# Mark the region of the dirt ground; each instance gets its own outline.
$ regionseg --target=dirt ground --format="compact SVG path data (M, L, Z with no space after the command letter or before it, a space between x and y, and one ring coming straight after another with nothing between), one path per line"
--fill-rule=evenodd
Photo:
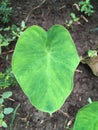
M19 103L21 105L20 106L17 112L13 127L13 130L68 130L67 127L72 128L75 118L76 114L81 107L87 104L88 104L88 100L89 96L93 101L98 101L98 77L94 76L88 66L84 65L80 63L77 69L81 71L80 72L76 72L74 78L74 87L73 91L60 110L56 112L50 118L50 115L39 111L32 106L27 98L19 86L15 86L8 88L9 90L13 91L13 95L12 98L16 101L9 101L8 106L10 105L15 108ZM14 15L12 18L13 23L20 25L20 24L22 20L26 20L26 24L27 26L34 25L39 25L48 30L52 25L56 24L60 24L65 26L65 21L69 19L69 14L75 10L72 6L72 5L79 0L47 0L39 7L41 0L18 0L16 1L12 1L13 11L14 9ZM87 50L96 48L98 45L98 31L96 32L91 32L90 30L95 28L98 27L98 0L91 0L95 10L95 12L92 17L88 17L88 23L84 22L86 21L81 21L81 25L73 25L73 29L69 29L70 32L74 41L78 52L80 56L84 54ZM2 60L2 63L0 60L0 64L9 64L5 62L7 61ZM7 118L7 123L10 124L10 122L11 118ZM28 15L32 9L32 12L28 18ZM15 47L14 43L11 47ZM10 58L12 54L9 54ZM4 128L0 128L2 130ZM5 129L9 130L9 128ZM10 61L9 66L11 63Z

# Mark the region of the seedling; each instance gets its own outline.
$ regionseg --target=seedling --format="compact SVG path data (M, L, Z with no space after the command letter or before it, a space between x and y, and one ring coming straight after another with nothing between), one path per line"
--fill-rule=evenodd
M84 0L86 1L81 1L79 2L80 10L80 11L85 13L86 15L91 16L93 15L94 11L93 5L91 5L90 0Z
M23 21L22 20L21 25L20 27L15 26L17 25L12 25L11 29L12 33L15 38L13 39L16 39L16 37L20 37L20 36L22 33L26 28L25 22Z
M93 57L97 56L97 51L95 50L88 50L88 57Z
M23 33L19 38L15 49L12 61L12 68L15 76L20 85L24 92L28 97L31 103L38 109L44 112L47 112L51 114L59 109L63 105L65 101L72 91L73 87L73 78L76 68L80 61L80 59L78 55L73 41L67 29L60 25L55 25L50 28L47 32L42 28L38 26L35 25L30 27L26 30Z
M2 127L7 128L7 124L5 120L5 116L11 114L12 113L14 109L11 107L5 107L4 104L5 100L8 99L10 99L8 98L12 96L12 92L10 91L6 91L8 92L4 92L1 96L0 94L0 127Z
M78 17L76 17L75 13L70 13L70 16L71 20L67 21L66 22L66 26L69 27L70 27L74 24L80 24L79 20L81 19Z
M76 22L80 20L78 19L80 18L76 17L75 13L71 13L70 16L72 18L73 22Z

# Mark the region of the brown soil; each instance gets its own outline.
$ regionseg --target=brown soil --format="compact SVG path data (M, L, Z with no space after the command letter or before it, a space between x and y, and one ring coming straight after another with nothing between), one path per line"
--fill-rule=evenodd
M60 110L56 112L50 118L50 115L39 111L32 106L27 98L19 86L15 86L8 88L9 90L13 91L13 95L12 98L16 101L9 101L7 105L9 106L10 105L15 108L18 104L20 104L13 126L13 130L67 130L66 126L69 126L69 128L72 128L75 118L77 111L83 106L87 104L88 104L88 100L89 96L93 101L98 101L98 78L92 74L91 70L86 65L80 64L77 69L81 71L75 73L74 82L74 87L73 91ZM75 11L72 7L72 6L77 0L50 0L52 1L47 0L39 7L37 6L41 3L40 0L19 0L15 1L12 1L12 4L15 14L12 18L13 23L19 25L23 19L25 21L30 11L30 10L34 9L33 10L29 18L27 19L26 24L28 26L36 24L41 26L47 30L52 26L52 25L57 24L65 25L65 21L69 19L69 14L74 11ZM73 29L69 30L71 34L76 45L76 47L80 56L84 54L87 50L96 48L98 44L98 32L90 32L90 30L96 27L98 27L98 0L93 0L91 1L94 7L95 11L95 12L92 17L88 17L88 23L82 20L80 25L73 25ZM10 65L10 61L9 63L4 60L0 61L0 66L3 71L6 67L6 66ZM10 116L7 120L7 124L10 124L11 118ZM14 44L10 46L12 49L15 45ZM12 54L9 54L10 60ZM4 128L0 128L2 130ZM9 130L9 128L5 129Z

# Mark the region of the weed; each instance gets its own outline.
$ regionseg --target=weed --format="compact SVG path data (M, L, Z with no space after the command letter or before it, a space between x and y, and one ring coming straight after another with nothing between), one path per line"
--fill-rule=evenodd
M10 21L10 17L12 13L13 9L12 11L12 7L10 7L11 3L10 4L10 0L2 0L0 3L0 16L1 22L6 23L8 23Z
M13 35L13 39L17 38L18 36L19 38L22 33L26 28L25 22L23 21L22 20L21 25L20 27L15 26L17 25L12 25L11 30L11 31Z
M21 23L21 26L19 27L13 24L12 26L9 26L5 28L0 28L0 55L2 52L2 47L7 47L11 42L16 40L18 36L19 37L22 33L25 28L26 28L25 23L23 20Z
M76 23L81 24L80 21L82 19L86 22L88 22L88 20L83 14L83 13L87 15L88 16L92 16L94 12L94 9L92 4L91 6L90 0L84 0L86 1L81 1L77 3L76 3L72 5L76 7L74 8L76 8L78 12L80 12L79 18L78 16L77 18L75 13L71 13L70 15L71 19L69 22L68 21L66 25L70 27L73 23Z
M0 72L0 89L5 88L11 86L13 86L17 84L17 82L12 72L12 69L10 68L8 68L5 73Z
M94 8L92 4L91 6L90 0L86 0L84 1L80 1L79 4L81 13L82 12L89 16L92 16L94 12Z
M12 96L12 92L10 91L6 91L8 92L4 92L1 96L0 94L0 127L8 128L6 127L8 127L6 121L5 120L5 116L11 114L12 113L14 109L11 107L5 107L4 105L5 99L10 99L8 98Z
M77 14L73 13L70 13L70 18L72 18L68 21L66 21L66 26L68 27L72 27L73 24L81 24L79 22L80 18L75 15Z
M0 55L2 52L2 47L5 47L9 45L9 39L4 37L1 33L0 36Z

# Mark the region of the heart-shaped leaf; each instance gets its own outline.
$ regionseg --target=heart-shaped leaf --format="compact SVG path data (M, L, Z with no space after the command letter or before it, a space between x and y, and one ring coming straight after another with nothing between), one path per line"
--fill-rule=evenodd
M79 111L76 117L75 124L74 125L74 129L72 130L98 130L98 102L94 102L92 103L88 105L87 105L81 109Z
M59 25L53 25L47 32L42 28L38 26L32 26L27 29L20 37L17 43L13 57L12 64L13 71L16 77L16 78L23 90L30 100L32 104L40 110L46 112L52 113L59 109L63 104L65 100L69 95L71 92L73 88L73 78L74 72L76 68L79 63L79 58L73 41L68 31L63 26Z

